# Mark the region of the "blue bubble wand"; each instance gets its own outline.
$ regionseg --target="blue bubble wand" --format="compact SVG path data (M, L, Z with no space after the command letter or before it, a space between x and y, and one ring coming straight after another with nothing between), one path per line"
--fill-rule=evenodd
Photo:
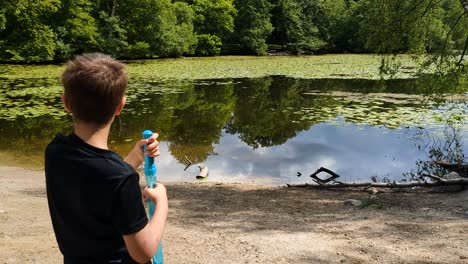
M154 158L148 155L144 155L144 162L145 160L144 166L145 176L148 189L149 188L155 188L157 184L157 179L156 174L157 170L156 166L154 162ZM163 264L163 260L162 241L159 242L158 248L155 255L153 256L152 261L153 264ZM155 210L155 206L154 202L150 199L148 199L149 215L150 220L153 215ZM143 139L149 139L153 134L153 132L149 130L146 130L142 132ZM146 151L146 144L144 147L144 151Z

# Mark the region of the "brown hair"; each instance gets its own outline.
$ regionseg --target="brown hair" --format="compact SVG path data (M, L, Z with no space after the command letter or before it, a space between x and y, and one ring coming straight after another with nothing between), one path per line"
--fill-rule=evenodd
M66 68L61 77L61 81L64 87L65 100L74 118L78 120L93 123L99 125L104 125L112 119L117 108L121 101L127 87L128 79L126 68L124 64L119 62L111 57L100 53L92 53L78 56L67 62Z

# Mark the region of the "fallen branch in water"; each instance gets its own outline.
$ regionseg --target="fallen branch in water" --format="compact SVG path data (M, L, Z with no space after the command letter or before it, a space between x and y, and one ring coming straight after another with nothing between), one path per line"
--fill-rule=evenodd
M375 182L343 182L335 180L341 176L332 171L326 168L321 167L317 171L310 175L310 176L316 184L285 184L289 187L302 187L322 189L347 188L358 187L371 188L369 187L382 188L400 188L423 187L438 187L443 186L464 185L462 186L468 185L468 178L446 179L440 176L428 174L421 175L432 180L431 182L425 181L401 182L387 182L383 183ZM317 174L321 172L325 172L331 175L331 177L324 179L319 178Z
M185 172L193 163L187 156L184 156L184 157L188 163L188 164L184 169Z

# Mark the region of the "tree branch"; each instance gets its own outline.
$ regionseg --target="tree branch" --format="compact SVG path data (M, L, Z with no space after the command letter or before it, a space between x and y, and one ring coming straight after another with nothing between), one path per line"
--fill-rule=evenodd
M113 17L115 13L116 5L116 3L117 5L116 0L114 0L113 3L113 5L111 13L111 17Z
M318 184L325 184L335 179L340 177L339 175L332 171L326 168L322 167L321 167L312 174L310 176L313 180L315 182ZM332 176L326 179L322 179L317 176L320 172L325 172L331 175Z
M468 34L465 41L465 43L464 48L459 61L457 62L457 66L460 67L462 66L462 62L464 58L464 54L465 55L468 48Z

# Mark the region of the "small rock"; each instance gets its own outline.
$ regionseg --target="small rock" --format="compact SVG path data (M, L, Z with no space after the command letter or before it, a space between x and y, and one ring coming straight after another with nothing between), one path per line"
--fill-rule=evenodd
M7 212L1 209L0 210L0 214L6 213Z
M431 208L425 207L421 208L418 210L425 212L431 210Z
M460 256L460 259L468 259L468 257L466 256Z
M367 189L367 191L369 194L373 194L374 195L380 192L376 189L378 188L370 187L372 188Z
M344 201L344 204L347 205L360 206L362 205L362 201L354 199L348 199Z

